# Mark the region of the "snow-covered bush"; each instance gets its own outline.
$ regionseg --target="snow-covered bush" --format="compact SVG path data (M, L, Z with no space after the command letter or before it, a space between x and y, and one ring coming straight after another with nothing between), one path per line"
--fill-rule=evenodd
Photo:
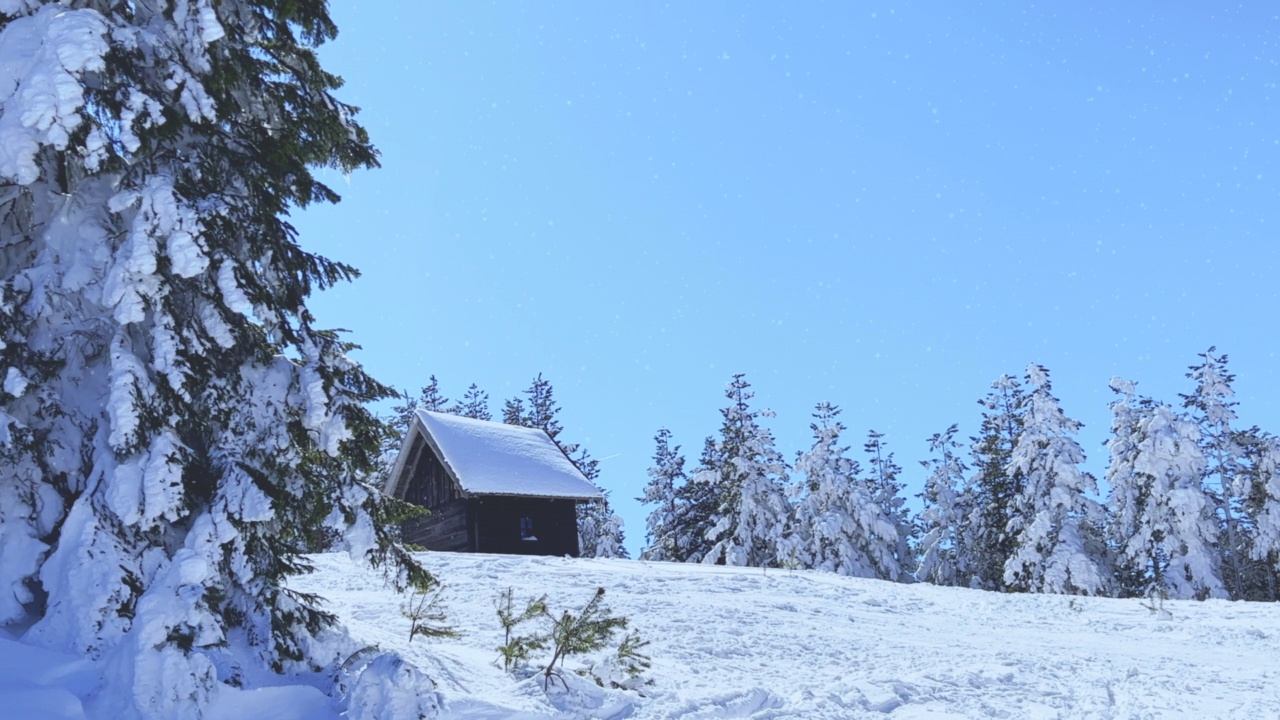
M434 717L438 714L440 703L433 683L416 668L394 653L377 653L347 668L339 686L339 694L347 708L345 717L349 720L421 720Z

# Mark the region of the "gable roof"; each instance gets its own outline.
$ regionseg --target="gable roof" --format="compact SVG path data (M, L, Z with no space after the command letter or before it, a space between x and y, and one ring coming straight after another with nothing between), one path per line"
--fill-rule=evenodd
M602 492L578 470L563 452L543 430L516 426L419 409L415 416L384 491L394 495L413 468L408 466L415 436L421 436L432 449L465 495L497 495L588 500L602 499Z

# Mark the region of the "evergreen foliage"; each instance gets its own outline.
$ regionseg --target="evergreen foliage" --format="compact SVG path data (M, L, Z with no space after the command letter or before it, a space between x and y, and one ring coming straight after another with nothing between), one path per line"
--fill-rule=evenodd
M448 399L442 395L439 389L439 385L436 377L431 374L428 385L422 388L417 403L417 409L433 412L448 412L450 407Z
M565 609L558 618L553 616L549 638L552 649L552 656L544 670L544 688L552 678L561 672L557 667L569 656L590 653L605 647L616 633L627 628L628 618L614 616L604 602L605 588L599 587L589 602L576 615Z
M872 499L888 521L892 523L896 540L893 551L897 566L896 573L888 575L883 579L908 581L913 568L910 545L915 536L915 528L905 504L905 499L900 494L904 485L897 480L903 469L894 462L893 453L886 451L882 433L870 429L863 450L867 454L869 475L867 483Z
M206 698L232 636L252 647L263 665L278 671L308 662L309 640L332 623L313 598L288 589L284 578L309 569L301 553L336 535L355 554L386 565L398 587L420 584L429 578L375 521L383 510L378 494L354 479L372 474L386 430L365 405L393 394L347 357L355 346L318 325L305 304L311 292L357 276L354 269L302 249L286 216L292 210L339 197L311 173L317 166L349 171L377 165L377 156L351 107L333 96L341 81L321 67L314 48L337 34L323 1L180 0L172 3L8 3L0 42L32 42L28 66L4 68L5 158L0 164L0 378L0 623L33 623L26 640L101 657L128 643L138 705L156 716L177 713L175 703ZM182 684L165 687L158 669Z
M649 640L644 640L638 631L632 630L627 633L619 644L615 656L615 662L629 679L633 681L638 680L652 667L651 657L644 653L644 649L650 644Z
M526 418L523 400L518 397L507 399L503 407L502 422L509 425L524 426L532 426L527 423Z
M1148 592L1174 598L1225 597L1215 545L1217 533L1210 503L1200 483L1206 463L1199 446L1199 431L1193 423L1177 415L1168 405L1135 396L1135 383L1113 378L1110 386L1120 397L1112 403L1112 438L1108 443L1110 459L1106 478L1112 489L1109 502L1112 541L1117 545L1121 562L1145 580Z
M710 551L713 544L710 538L713 517L718 506L717 487L719 472L715 469L722 465L721 452L713 438L705 438L698 467L676 491L676 513L672 519L670 534L674 542L673 560L679 562L700 562Z
M402 607L402 614L410 621L409 642L418 636L454 638L459 635L457 629L446 624L447 616L442 607L443 597L443 586L435 579L420 587L411 588L407 599Z
M1199 355L1201 362L1189 368L1187 377L1196 382L1194 392L1179 396L1199 429L1201 450L1206 461L1202 481L1213 504L1219 527L1220 565L1224 583L1233 598L1240 599L1245 595L1245 575L1252 532L1243 513L1242 503L1247 490L1245 483L1244 453L1232 424L1236 418L1233 384L1235 376L1228 371L1226 354L1217 355L1213 346Z
M929 438L929 449L934 458L920 463L929 473L924 486L921 520L923 535L920 545L920 558L916 575L920 581L941 585L967 585L972 572L964 525L970 514L969 498L961 491L967 469L958 454L960 447L955 439L958 429L954 423L942 433L936 433Z
M764 567L778 564L780 544L789 513L784 487L787 469L781 454L775 448L771 432L757 423L759 417L772 417L772 412L751 410L749 402L754 395L742 374L736 374L725 391L730 405L721 411L723 418L720 440L715 443L712 453L704 458L716 464L702 467L695 475L695 481L713 486L715 506L706 536L713 545L701 559L703 563Z
M449 401L440 393L438 382L435 376L431 375L427 386L423 387L417 397L412 396L406 391L400 391L396 394L400 402L392 408L392 416L390 422L392 431L386 448L393 454L398 450L411 425L415 413L419 410L438 412L446 411Z
M676 561L683 560L678 531L681 509L677 491L687 480L684 469L685 458L680 454L680 446L671 447L671 432L663 427L655 436L656 449L653 458L653 464L648 470L649 481L643 489L643 495L637 500L653 507L646 519L646 547L641 553L641 560Z
M1089 495L1097 492L1095 479L1079 467L1085 460L1084 452L1074 438L1081 426L1062 412L1057 398L1053 396L1047 368L1034 364L1027 367L1026 385L1031 391L1023 400L1022 428L1009 458L1009 474L1022 478L1022 493L1014 499L1008 528L1015 541L1015 553L1005 562L1005 587L1032 592L1096 595L1108 591L1109 577L1102 534L1103 511Z
M560 409L554 398L554 391L549 381L545 380L540 372L532 382L530 387L523 392L528 398L526 411L521 411L519 424L528 427L540 428L545 431L552 440L556 440L563 429L557 417ZM526 407L522 403L516 407Z
M783 543L783 557L788 564L853 576L894 580L902 579L902 537L897 524L897 508L877 502L869 483L860 478L858 463L847 456L848 447L839 445L844 426L838 419L841 409L829 403L818 403L811 427L814 438L813 448L797 457L794 468L805 480L792 487L797 499L788 534ZM885 467L886 486L893 484L896 474L892 467Z
M970 549L970 562L973 572L969 584L973 587L997 590L1005 590L1004 570L1006 563L1016 550L1016 541L1009 529L1016 500L1023 494L1023 479L1011 465L1010 461L1014 447L1021 432L1024 394L1019 381L1003 374L992 386L992 391L978 403L983 407L980 435L972 439L970 467L975 471L965 492L971 504L967 545Z
M531 652L545 648L549 640L547 635L538 633L524 634L516 634L516 629L525 623L548 614L545 594L538 598L529 598L522 609L517 611L513 588L508 587L495 602L496 611L504 632L504 642L497 648L502 658L504 671L510 672L514 668L523 666L527 662Z
M473 382L464 394L458 408L458 414L470 418L488 421L492 420L492 415L489 409L489 397L487 393L479 389L477 385Z
M1245 452L1247 472L1244 483L1245 493L1243 503L1245 515L1252 520L1253 534L1250 550L1250 572L1246 575L1245 598L1260 600L1280 600L1280 439L1254 428L1246 434L1242 445Z

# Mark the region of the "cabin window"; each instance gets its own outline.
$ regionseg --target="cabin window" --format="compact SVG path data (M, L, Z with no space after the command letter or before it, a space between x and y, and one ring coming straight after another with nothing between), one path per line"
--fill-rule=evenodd
M520 517L520 529L521 539L527 541L536 541L537 539L534 533L532 517Z

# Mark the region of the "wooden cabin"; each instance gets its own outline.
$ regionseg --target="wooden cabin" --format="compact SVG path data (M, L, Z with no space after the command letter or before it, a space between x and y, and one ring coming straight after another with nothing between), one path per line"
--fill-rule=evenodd
M602 493L576 467L544 431L428 411L416 412L384 490L388 495L428 508L430 515L409 520L402 525L402 541L438 551L579 556L576 504L602 500Z

